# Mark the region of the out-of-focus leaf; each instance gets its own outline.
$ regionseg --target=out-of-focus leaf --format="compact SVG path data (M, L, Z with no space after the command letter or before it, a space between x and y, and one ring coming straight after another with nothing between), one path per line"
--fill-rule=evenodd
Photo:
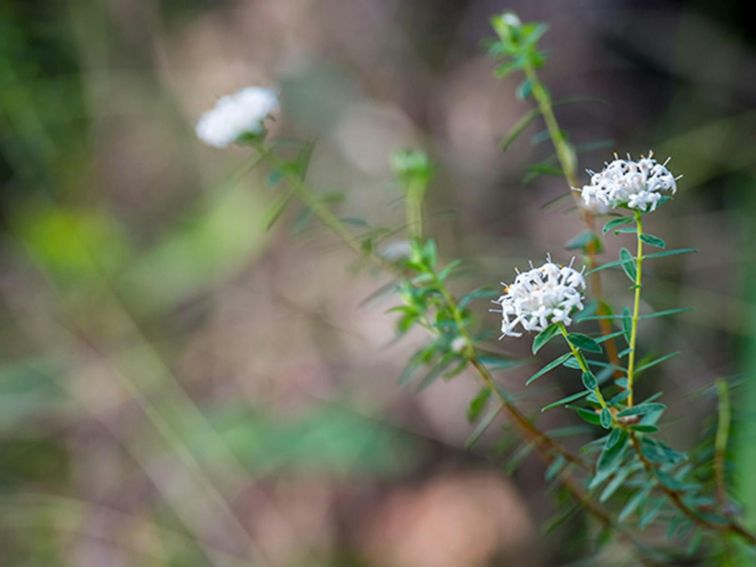
M221 279L229 276L256 257L261 251L267 237L264 216L264 209L257 194L240 185L222 189L211 194L200 209L186 222L166 232L162 240L134 263L122 279L123 291L138 305L145 309L166 308L178 304L193 294L212 286Z

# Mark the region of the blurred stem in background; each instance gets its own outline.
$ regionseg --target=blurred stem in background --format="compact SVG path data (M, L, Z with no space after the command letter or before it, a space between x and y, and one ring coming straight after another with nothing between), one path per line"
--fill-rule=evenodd
M577 157L574 149L560 127L553 109L553 104L551 96L537 74L536 66L532 58L524 58L523 69L537 106L545 122L563 174L580 216L587 229L594 235L588 242L584 248L585 262L589 270L597 266L596 255L600 249L600 239L596 234L593 214L583 206L579 194L572 190L579 187L579 181L577 175ZM597 271L590 275L591 292L598 303L597 312L600 316L609 315L610 311L604 299L601 276ZM611 338L604 342L609 362L619 369L621 365L615 340ZM602 335L610 335L613 331L611 323L608 319L599 319L598 322ZM618 371L613 375L617 378L622 378L622 373Z
M754 184L756 180L755 176L748 176L743 182L740 193L744 201L740 207L733 207L739 214L742 244L740 263L743 268L743 296L750 308L747 312L747 320L743 322L751 331L742 338L741 359L741 367L745 377L736 410L739 427L737 434L737 447L735 451L735 485L740 500L745 508L744 523L749 529L756 529L756 444L753 440L756 436L756 424L754 424L753 412L756 407L756 307L756 247L752 246L756 239L756 190Z
M433 173L428 156L424 152L410 149L394 153L391 160L392 169L402 185L405 192L405 205L407 228L408 233L411 239L418 240L423 236L423 207L424 197Z

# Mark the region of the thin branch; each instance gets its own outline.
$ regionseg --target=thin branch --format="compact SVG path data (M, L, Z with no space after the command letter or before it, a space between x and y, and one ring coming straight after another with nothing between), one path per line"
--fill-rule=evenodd
M562 171L570 191L574 199L582 221L588 230L595 234L595 224L594 215L583 206L577 193L573 191L579 184L576 171L577 167L576 156L566 139L559 125L553 110L553 103L550 95L540 80L533 65L529 61L525 63L524 72L532 87L532 93L540 112L544 119ZM601 276L597 271L589 276L592 294L598 301L597 315L606 315L610 314L603 296ZM588 270L592 270L597 265L596 256L598 252L597 241L593 241L585 248L585 259ZM610 363L617 367L621 367L616 343L613 338L606 341L605 346ZM602 335L609 335L612 331L611 322L601 318L598 322ZM614 375L615 379L623 377L618 370Z

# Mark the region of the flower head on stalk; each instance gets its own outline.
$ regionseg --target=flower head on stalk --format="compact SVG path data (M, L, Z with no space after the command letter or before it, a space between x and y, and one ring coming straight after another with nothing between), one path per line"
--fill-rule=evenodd
M200 140L209 145L219 148L223 148L248 136L262 136L265 132L264 121L279 109L279 101L276 92L271 89L260 87L246 87L234 93L220 98L214 107L201 116L196 126L196 133Z
M624 207L650 213L655 210L665 194L676 194L676 177L666 168L669 158L662 164L653 159L653 153L649 152L648 156L635 161L631 159L620 159L615 154L615 160L607 164L603 170L597 173L589 170L591 177L590 184L574 189L581 192L585 207L597 213L605 213L612 209Z
M574 258L567 267L552 262L547 256L547 262L536 269L531 262L529 271L519 272L513 283L504 287L505 293L494 302L502 308L493 310L502 314L501 332L503 336L521 336L521 332L515 331L518 325L525 331L543 331L551 324L560 322L567 326L572 323L571 314L583 309L583 292L586 286L583 271L578 271L572 267Z

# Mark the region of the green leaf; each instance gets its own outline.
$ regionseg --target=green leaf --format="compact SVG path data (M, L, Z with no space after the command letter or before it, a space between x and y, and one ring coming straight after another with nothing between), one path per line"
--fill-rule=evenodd
M693 248L686 248L680 249L667 250L644 255L642 259L647 260L683 254L695 253L697 250ZM615 268L622 266L624 262L623 260L618 260L616 261L608 262L590 270L585 273L586 276L606 269Z
M635 263L635 259L631 253L626 248L622 248L619 253L622 268L625 273L631 282L635 283L637 275Z
M442 270L438 272L437 278L442 281L445 281L449 276L451 274L462 264L462 260L457 259L449 262Z
M563 455L559 454L552 462L547 469L545 473L545 479L548 483L555 478L561 473L564 468L568 463Z
M408 332L417 321L419 317L419 313L412 311L406 313L398 320L397 325L397 332L402 335Z
M537 163L539 164L534 164L528 167L528 173L523 178L523 183L528 184L541 175L548 175L557 177L563 174L562 170L557 166L550 163Z
M533 450L536 446L532 443L526 443L516 450L506 464L504 468L506 474L512 475Z
M601 250L601 242L593 231L589 230L585 230L564 244L565 250L587 250L589 247L597 251Z
M582 382L585 388L590 391L594 390L597 386L597 381L595 376L592 372L588 371L582 373Z
M661 317L664 317L681 313L693 311L693 308L673 308L675 309L670 309L642 315L639 316L640 319L649 319Z
M523 365L525 361L505 357L501 355L493 354L483 354L478 357L478 360L484 364L488 368L492 370L509 369L518 367Z
M438 379L452 363L451 359L445 357L445 358L431 368L431 369L421 381L417 388L418 392L422 391Z
M520 68L522 65L520 62L515 60L501 64L495 70L493 75L497 78L503 78L507 76L514 71Z
M397 287L397 281L392 281L380 287L376 290L363 299L358 306L359 309L367 305L396 291Z
M436 265L437 259L437 249L436 245L435 240L431 238L432 239L428 239L424 246L422 251L423 257L427 263L427 265L432 267Z
M692 253L696 253L698 249L692 248L684 248L680 249L675 249L652 253L643 256L644 260L651 259L659 258L677 255L687 254Z
M637 465L635 466L628 466L622 467L607 485L600 495L599 500L602 503L609 499L624 483L629 476L639 470Z
M562 526L579 511L582 509L580 503L578 503L565 508L555 514L544 524L540 530L540 533L546 536L550 535Z
M606 223L602 229L602 233L606 234L614 228L624 225L634 223L635 221L633 217L621 217L610 220Z
M613 429L607 438L601 453L597 462L597 472L603 472L607 469L614 471L618 468L625 448L628 436L624 430L620 429Z
M477 419L485 408L492 394L492 390L488 387L483 387L471 401L468 408L467 415L468 421L472 423Z
M616 331L618 332L611 333L607 335L602 336L596 339L595 338L596 342L600 344L623 335L625 333L622 331Z
M666 243L662 239L650 234L645 233L640 235L640 239L644 242L652 246L659 248L666 248Z
M412 356L402 372L398 380L398 384L401 386L406 386L411 380L415 373L422 364L422 356L425 351L419 351Z
M636 368L635 373L637 374L659 364L660 364L680 354L681 352L677 351L662 356L655 359L647 363L640 365Z
M660 513L665 502L665 498L659 498L654 500L650 507L644 511L639 522L639 528L642 530L649 526L658 515Z
M283 213L287 206L293 198L294 192L290 190L279 196L271 205L265 215L264 222L266 231L270 230Z
M569 403L587 396L592 392L585 390L582 391L578 392L551 403L541 408L541 412L544 412L550 409L566 405Z
M463 310L473 301L477 299L484 298L488 298L495 297L501 293L489 287L483 287L472 291L463 296L458 303L458 307Z
M618 521L623 522L629 518L635 511L648 497L653 489L653 485L648 484L633 496L628 502L618 516Z
M566 406L575 410L579 417L585 421L591 424L596 425L600 425L600 416L595 410L591 409L583 408L572 406Z
M480 420L475 428L466 441L465 446L466 449L470 450L491 424L499 413L502 411L502 405L498 405L490 411Z
M632 317L630 309L626 307L623 309L622 318L622 325L623 331L625 335L626 342L629 346L631 342L632 326Z
M558 333L561 327L557 324L552 324L547 327L542 331L536 335L533 341L532 346L532 352L534 355Z
M607 363L602 361L590 359L585 359L585 362L591 367L595 367L604 369L607 368L618 369L609 363ZM565 362L564 366L568 368L577 370L581 369L580 363L573 357L573 358Z
M607 402L608 405L612 407L617 407L626 400L629 396L629 390L625 389L618 393L609 400Z
M609 429L612 423L612 419L611 412L607 408L603 408L600 413L599 418L600 425L605 429Z
M559 366L572 357L572 353L566 353L551 361L540 370L533 375L527 380L525 384L528 385L534 381L547 373L555 368Z
M602 347L591 337L587 335L579 333L568 333L568 340L576 347L580 350L596 353L602 353Z
M343 223L357 227L364 227L368 226L367 221L361 218L357 217L343 217L339 220Z
M628 427L633 430L642 433L654 433L658 432L658 427L653 425L639 424L632 424Z
M666 410L666 405L661 403L644 403L626 409L621 411L616 416L620 418L643 415L653 412Z
M637 227L633 226L629 226L631 227L623 227L616 230L614 232L615 235L624 234L636 234L637 232Z
M500 142L500 146L503 152L507 151L512 144L527 128L534 120L540 116L540 111L536 108L529 112L519 120L515 124L506 135L502 139Z
M641 438L641 451L646 458L653 463L660 464L674 464L686 459L684 454L675 451L656 439L645 436Z
M525 100L532 92L532 85L531 80L527 79L521 83L517 88L515 93L517 98L521 100Z

